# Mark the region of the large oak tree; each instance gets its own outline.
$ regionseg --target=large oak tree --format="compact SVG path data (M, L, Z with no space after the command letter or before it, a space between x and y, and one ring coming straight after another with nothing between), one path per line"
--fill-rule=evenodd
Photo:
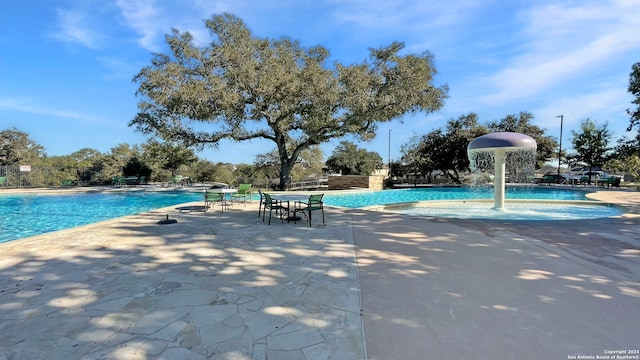
M435 87L432 83L436 71L431 53L399 55L405 44L396 42L379 49L370 49L369 59L359 64L344 65L337 62L328 66L329 51L320 45L304 49L297 41L288 38L272 39L255 37L241 19L229 14L215 15L205 22L213 38L208 47L200 48L195 46L189 33L175 30L165 38L172 53L155 55L150 66L144 67L134 79L139 85L137 95L143 98L139 103L139 112L130 124L143 133L156 135L168 141L179 141L188 146L216 146L221 139L240 141L258 138L274 141L281 166L279 177L281 189L285 186L293 166L303 149L349 135L365 141L374 138L378 123L400 118L407 113L436 111L442 107L448 91L446 86Z

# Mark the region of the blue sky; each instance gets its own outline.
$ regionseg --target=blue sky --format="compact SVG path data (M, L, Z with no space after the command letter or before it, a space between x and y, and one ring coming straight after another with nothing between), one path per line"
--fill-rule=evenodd
M632 64L640 60L640 0L457 0L453 1L323 0L279 0L275 1L217 0L33 0L29 1L3 1L0 7L0 129L17 128L45 147L48 155L67 155L82 148L92 148L104 152L121 143L141 144L147 139L127 125L137 112L136 85L131 78L149 64L153 52L167 52L163 37L173 28L191 32L197 44L204 46L210 37L202 21L214 14L229 12L243 19L255 36L274 38L285 36L299 40L303 46L322 45L330 51L332 60L346 64L363 62L369 49L387 45L393 41L404 41L408 52L420 53L428 49L434 56L437 69L436 85L446 84L451 88L444 108L436 113L407 116L403 120L380 125L377 138L360 146L379 153L385 161L399 158L400 146L416 134L424 134L445 124L447 120L472 112L477 113L482 122L494 121L521 111L531 112L535 118L534 124L546 129L548 135L560 137L560 115L564 115L563 148L569 145L570 131L578 129L580 121L586 118L607 123L616 137L623 136L630 119L624 110L631 107L632 96L627 91ZM218 149L207 150L198 155L213 162L252 163L256 154L270 152L274 147L271 142L253 140L239 143L223 142ZM325 156L330 156L336 142L322 146Z

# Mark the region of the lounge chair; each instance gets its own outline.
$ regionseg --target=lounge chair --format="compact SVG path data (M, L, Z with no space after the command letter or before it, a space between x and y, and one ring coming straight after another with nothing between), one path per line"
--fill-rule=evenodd
M75 180L71 179L63 179L61 185L63 187L70 187L74 186L75 182Z
M246 201L248 197L251 203L251 194L252 196L251 189L252 184L239 184L237 191L237 193L232 194L231 197L233 201L239 200L242 199L244 204L246 205Z
M273 199L270 195L266 193L262 193L264 196L263 207L264 205L263 218L263 223L266 216L266 210L269 209L269 220L268 224L270 225L272 216L272 212L275 211L276 212L276 216L280 217L282 223L287 216L288 219L289 209L289 201L284 201ZM286 211L286 217L285 215Z
M311 194L306 202L297 201L294 205L294 213L302 212L308 220L309 226L311 226L312 216L312 212L319 210L322 212L322 223L325 223L324 211L323 206L323 198L324 194Z

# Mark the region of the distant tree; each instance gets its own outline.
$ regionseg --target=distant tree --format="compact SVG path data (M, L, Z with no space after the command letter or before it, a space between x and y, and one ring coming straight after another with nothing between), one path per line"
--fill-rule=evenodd
M89 148L83 148L69 155L75 161L79 177L85 184L101 184L109 182L109 178L104 178L100 175L103 167L103 163L105 155L97 150Z
M149 179L152 173L152 169L145 163L137 157L133 156L135 157L130 158L123 168L123 172L125 176L135 176L139 178L143 176L148 179Z
M280 162L277 149L267 153L259 154L255 156L254 165L256 167L256 171L264 175L268 179L278 179L280 172Z
M33 176L38 177L38 171L31 171L30 176L32 176L31 181L35 181L47 186L59 186L63 180L80 180L80 176L78 163L71 155L63 155L59 156L51 156L40 158L39 165L47 168L46 178L36 180Z
M580 131L571 130L572 137L571 141L575 152L571 156L575 161L584 163L590 168L590 172L595 167L601 167L607 159L610 150L609 145L612 135L608 128L607 122L599 126L596 122L589 119L585 119L581 123ZM591 182L591 174L589 174L589 182Z
M490 122L487 126L488 132L515 132L524 134L533 138L537 142L536 159L536 168L540 168L551 159L555 158L557 159L559 143L554 137L545 135L545 130L530 123L534 118L532 114L527 112L521 112L517 115L513 114L508 115L499 121L495 122Z
M616 173L628 174L632 175L636 177L640 176L640 154L634 154L627 157L620 159L616 158L608 160L605 164L605 168L609 171Z
M132 146L126 143L121 143L110 149L109 153L104 154L102 165L102 169L98 175L99 177L104 179L107 181L115 176L124 176L123 170L125 165L126 165L132 157L141 157L141 152L140 147L136 145Z
M216 165L210 161L201 159L186 166L188 168L187 173L190 178L195 182L211 182L216 181L218 170Z
M634 97L632 103L637 107L634 109L627 109L627 112L630 117L630 123L626 131L631 131L635 127L640 125L640 61L632 65L632 72L630 73L630 77L628 90ZM639 135L640 133L640 129L638 129Z
M423 136L419 143L419 158L426 163L422 165L426 171L428 169L438 170L455 183L461 183L460 172L469 171L469 162L466 149L470 141L477 137L487 133L487 129L483 126L479 124L477 114L471 113L448 121L445 128L437 129Z
M290 181L300 181L309 176L321 176L324 163L324 155L319 146L312 146L300 152L300 155L293 166L290 175ZM254 162L254 177L265 177L271 179L277 179L279 176L280 163L278 150L274 148L271 152L257 155ZM290 146L296 146L292 144Z
M349 141L342 141L338 147L333 152L326 162L328 169L333 172L340 173L343 175L369 175L377 169L382 168L383 162L381 157L378 153L366 151L366 149L360 148L355 144Z
M154 134L168 141L179 141L189 146L215 146L224 138L240 141L258 138L274 141L278 152L279 188L284 189L292 170L303 150L350 134L362 140L370 140L375 136L377 124L397 119L408 113L436 111L442 107L448 91L447 86L437 87L431 83L436 72L431 53L398 55L404 48L404 43L396 42L379 49L370 49L369 61L354 65L326 64L330 52L321 46L303 48L299 42L287 38L271 39L254 37L242 20L230 14L212 16L205 23L213 38L207 48L197 48L192 43L192 35L174 30L166 39L172 54L156 54L149 66L142 69L134 79L139 85L137 95L143 98L138 105L140 111L129 125L146 134Z
M637 154L640 155L640 131L635 139L630 139L626 137L623 137L617 140L617 145L613 149L611 156L612 159L624 159Z
M234 165L229 163L224 163L220 162L215 164L214 171L210 176L212 181L217 182L228 184L233 184L235 179L233 175Z
M9 165L32 164L38 159L45 156L45 151L44 147L37 143L29 137L28 133L20 131L15 128L0 131L0 165Z
M161 142L154 140L150 140L142 145L143 152L145 161L158 166L162 169L170 171L172 176L177 175L177 171L181 165L188 165L197 161L198 161L198 158L193 150L177 143L167 142Z
M630 174L636 176L640 176L640 131L634 140L626 137L617 140L617 144L613 149L612 153L608 160L605 164L605 168L610 171L626 174Z
M234 170L234 177L240 179L239 181L245 181L242 179L247 179L254 178L257 173L258 173L257 169L254 165L241 163L243 164L237 164Z
M395 175L401 175L412 176L416 182L419 175L423 175L427 177L430 184L431 180L431 175L432 171L436 170L435 159L433 159L429 156L430 152L424 147L428 144L422 140L426 140L428 139L415 135L411 137L410 141L402 145L401 146L401 168L391 172Z
M293 167L291 174L292 181L301 181L306 178L311 177L321 177L325 163L324 158L324 154L319 146L313 146L301 151L299 159Z

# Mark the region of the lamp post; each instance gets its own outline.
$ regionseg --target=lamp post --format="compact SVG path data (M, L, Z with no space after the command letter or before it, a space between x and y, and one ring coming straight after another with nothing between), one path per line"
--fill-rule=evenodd
M389 129L388 132L388 176L390 179L391 175L390 156L390 149L391 133L392 129Z
M559 184L560 182L560 170L561 160L562 144L562 140L563 120L563 115L560 115L556 117L561 119L560 132L559 146L558 157L558 167L557 171L558 175L557 180Z

